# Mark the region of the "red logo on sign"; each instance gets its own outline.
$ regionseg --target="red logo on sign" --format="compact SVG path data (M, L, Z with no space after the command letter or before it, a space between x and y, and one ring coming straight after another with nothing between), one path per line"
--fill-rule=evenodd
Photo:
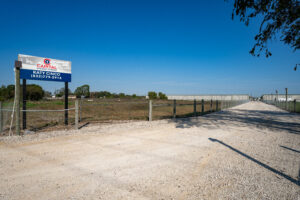
M42 64L37 64L37 68L40 69L45 69L52 70L56 71L57 70L56 66L50 65L50 59L46 59L48 58L44 59L44 65Z
M50 59L44 59L44 63L47 65L50 64Z

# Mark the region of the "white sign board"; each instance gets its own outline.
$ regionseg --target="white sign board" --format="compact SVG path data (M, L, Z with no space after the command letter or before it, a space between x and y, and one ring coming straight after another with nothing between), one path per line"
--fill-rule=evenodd
M18 57L18 61L22 61L22 67L20 70L20 78L24 79L39 80L59 81L66 82L71 82L71 62L69 61L58 60L49 58L38 57L34 56L19 54Z

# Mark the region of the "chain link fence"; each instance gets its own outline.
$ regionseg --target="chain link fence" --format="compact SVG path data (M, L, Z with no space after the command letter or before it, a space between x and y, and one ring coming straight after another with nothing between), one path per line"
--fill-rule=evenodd
M198 116L232 107L246 102L248 101L206 101L164 100L155 100L151 101L151 114L150 111L150 101L145 99L80 99L77 113L78 113L79 128L89 123L116 123L141 120L155 120L177 118ZM27 117L26 118L26 130L22 130L22 134L33 133L41 130L46 131L64 129L74 129L76 119L75 100L69 100L68 119L68 126L64 125L65 117L64 100L50 100L35 102L27 101L27 111L21 111L21 126L22 128L23 117L22 113L26 112ZM13 111L13 102L1 102L0 111L0 122L1 124L0 131L2 135L9 135L11 128L11 133L15 133L15 117L12 117Z

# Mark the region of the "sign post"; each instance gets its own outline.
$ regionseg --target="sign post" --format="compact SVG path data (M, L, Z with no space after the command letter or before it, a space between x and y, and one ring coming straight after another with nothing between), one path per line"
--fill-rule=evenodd
M68 125L68 82L65 82L65 96L64 94L65 98L65 125Z
M23 79L23 129L26 129L26 79L35 80L56 81L65 83L65 125L68 125L68 83L71 82L71 62L69 61L59 60L34 56L19 54L18 57L18 61L15 62L21 62L21 67L17 68L16 66L16 79L20 87L20 78ZM20 90L19 93L19 97L16 93L16 98L17 104L16 108L18 108L18 101L20 101ZM20 116L16 115L17 123L20 123ZM19 76L19 82L17 79ZM16 85L16 91L17 89L17 83ZM18 134L18 129L17 132Z
M23 117L23 130L27 129L26 128L26 99L27 101L26 96L26 79L22 79L23 81L22 88L23 86L23 113L22 111Z

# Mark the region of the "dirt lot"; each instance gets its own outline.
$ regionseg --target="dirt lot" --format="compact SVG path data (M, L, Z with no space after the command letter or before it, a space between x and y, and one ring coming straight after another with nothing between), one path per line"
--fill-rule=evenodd
M92 125L85 127L78 131L59 131L21 137L1 137L0 142L0 199L154 199L300 199L299 175L300 153L300 115L287 113L272 106L257 102L251 102L227 110L199 117L171 120L162 120L151 122L146 121L108 125Z
M78 101L81 108L79 112L82 123L113 123L128 120L132 121L143 120L148 120L149 106L149 100L145 99L108 98L106 99L86 99ZM64 100L41 100L39 101L27 101L27 129L30 131L39 132L43 132L55 130L61 130L65 129L64 120L65 115L64 110ZM153 120L170 119L173 117L173 100L153 100L153 109L152 116ZM240 104L240 102L234 101L230 101L224 102L218 101L218 107L216 101L212 101L212 108L209 101L204 101L203 110L202 114L202 102L197 100L197 116L199 116L218 109L224 108L225 105L230 106ZM194 101L183 101L181 100L176 102L176 113L178 117L187 117L194 116ZM13 108L13 102L5 102L4 105L3 117L4 121L4 132L0 133L0 135L8 135L11 124L11 112ZM75 118L75 104L74 100L69 100L69 108L71 109L68 113L68 117L69 125L74 126ZM12 124L12 129L14 130L15 120Z

